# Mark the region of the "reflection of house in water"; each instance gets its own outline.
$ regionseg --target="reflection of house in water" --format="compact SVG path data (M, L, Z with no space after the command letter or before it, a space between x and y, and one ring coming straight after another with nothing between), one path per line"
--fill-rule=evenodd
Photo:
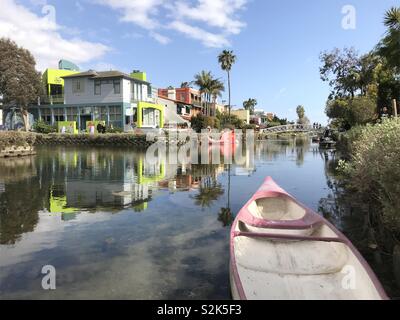
M70 213L83 210L91 211L95 209L107 208L108 211L118 211L124 208L132 208L136 211L142 211L147 209L147 204L151 199L159 181L166 178L168 174L164 162L149 166L144 160L144 156L138 153L120 152L113 150L111 156L107 151L95 150L84 152L80 151L73 154L69 152L59 154L62 165L57 169L65 171L64 181L57 181L53 186L50 199L50 212L57 212Z

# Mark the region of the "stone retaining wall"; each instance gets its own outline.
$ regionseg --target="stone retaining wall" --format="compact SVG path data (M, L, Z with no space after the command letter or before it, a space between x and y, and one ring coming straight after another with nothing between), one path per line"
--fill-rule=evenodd
M54 146L52 145L89 146L122 146L142 148L147 148L155 142L150 141L146 141L146 137L130 134L104 134L92 135L82 134L78 135L60 134L47 134L49 135L38 134L35 141L35 146L43 145L47 145Z

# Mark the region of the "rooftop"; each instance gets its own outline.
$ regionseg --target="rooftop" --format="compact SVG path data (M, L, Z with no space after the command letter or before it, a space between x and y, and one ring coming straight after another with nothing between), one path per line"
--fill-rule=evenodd
M127 74L119 71L114 70L108 71L98 71L90 70L88 71L74 74L62 77L62 78L66 79L75 78L85 77L89 77L92 79L97 79L116 78L124 78L136 81L137 82L147 83L147 82L134 78Z

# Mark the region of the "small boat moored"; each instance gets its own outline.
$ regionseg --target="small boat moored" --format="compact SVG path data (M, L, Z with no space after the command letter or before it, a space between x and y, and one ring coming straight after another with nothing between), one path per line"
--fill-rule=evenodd
M262 186L240 211L231 229L230 258L231 293L234 299L267 300L383 300L388 298L378 279L362 256L346 237L325 219L300 203L275 183L269 176Z

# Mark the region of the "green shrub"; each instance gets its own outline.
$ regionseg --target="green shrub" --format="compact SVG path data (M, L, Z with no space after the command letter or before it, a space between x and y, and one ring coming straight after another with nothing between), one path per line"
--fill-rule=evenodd
M26 132L8 131L3 131L5 132L0 132L0 150L4 147L17 146L22 146L22 147L35 145L34 144L36 139L36 135L33 133Z
M197 132L201 132L201 130L206 129L209 127L217 129L220 129L220 122L218 118L205 116L201 114L196 115L198 116L192 117L191 122L191 128Z
M115 133L119 134L117 133L122 133L123 131L123 129L116 127L118 128L114 128L109 126L106 129L106 133L111 133L115 134Z
M33 126L34 131L38 132L39 133L46 134L53 133L57 132L57 127L55 126L49 125L46 123L40 120L38 121L36 121Z
M364 126L351 132L347 139L351 139L350 146L352 154L350 161L346 163L341 162L340 167L342 171L348 176L350 185L359 193L363 195L365 201L373 200L378 202L382 209L382 220L386 227L399 231L400 229L400 138L400 118L384 120L381 124Z

